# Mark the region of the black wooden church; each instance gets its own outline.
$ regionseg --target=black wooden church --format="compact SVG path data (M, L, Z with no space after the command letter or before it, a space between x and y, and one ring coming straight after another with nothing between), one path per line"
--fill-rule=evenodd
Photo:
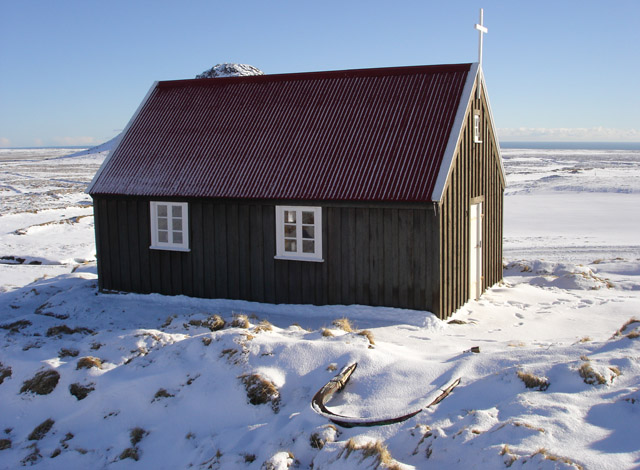
M88 189L94 204L99 283L100 290L237 299L274 303L311 304L359 304L428 310L443 318L502 279L503 198L505 176L481 67L474 63L156 82L129 123L118 146L109 155Z

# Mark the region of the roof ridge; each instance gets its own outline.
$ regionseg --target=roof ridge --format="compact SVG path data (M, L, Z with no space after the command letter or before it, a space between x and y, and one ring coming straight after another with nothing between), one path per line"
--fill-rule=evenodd
M250 82L268 82L323 79L342 78L369 77L401 75L412 75L430 73L441 73L469 71L473 63L421 65L352 69L325 71L297 72L244 76L218 77L214 78L165 80L157 82L157 88L166 88L187 85L208 85L217 86L231 83Z

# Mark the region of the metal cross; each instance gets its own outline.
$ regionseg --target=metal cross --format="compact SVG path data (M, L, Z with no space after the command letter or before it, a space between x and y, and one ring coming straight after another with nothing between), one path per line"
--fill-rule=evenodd
M480 20L479 24L475 24L475 30L476 28L479 32L479 67L483 66L482 65L483 38L483 34L487 33L488 29L483 25L483 10L481 7L480 12Z

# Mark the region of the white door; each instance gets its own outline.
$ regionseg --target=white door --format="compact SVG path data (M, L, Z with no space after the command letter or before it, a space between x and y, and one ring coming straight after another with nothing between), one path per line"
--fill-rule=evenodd
M471 300L478 300L482 292L482 206L482 202L470 205L470 235L469 239L470 247L469 278L470 293L469 295Z

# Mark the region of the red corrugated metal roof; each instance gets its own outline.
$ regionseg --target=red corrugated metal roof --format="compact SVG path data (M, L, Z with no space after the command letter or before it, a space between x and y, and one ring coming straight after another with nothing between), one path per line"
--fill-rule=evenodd
M460 64L257 76L159 82L131 124L119 145L107 161L90 189L90 194L232 198L381 201L429 201L471 64Z

